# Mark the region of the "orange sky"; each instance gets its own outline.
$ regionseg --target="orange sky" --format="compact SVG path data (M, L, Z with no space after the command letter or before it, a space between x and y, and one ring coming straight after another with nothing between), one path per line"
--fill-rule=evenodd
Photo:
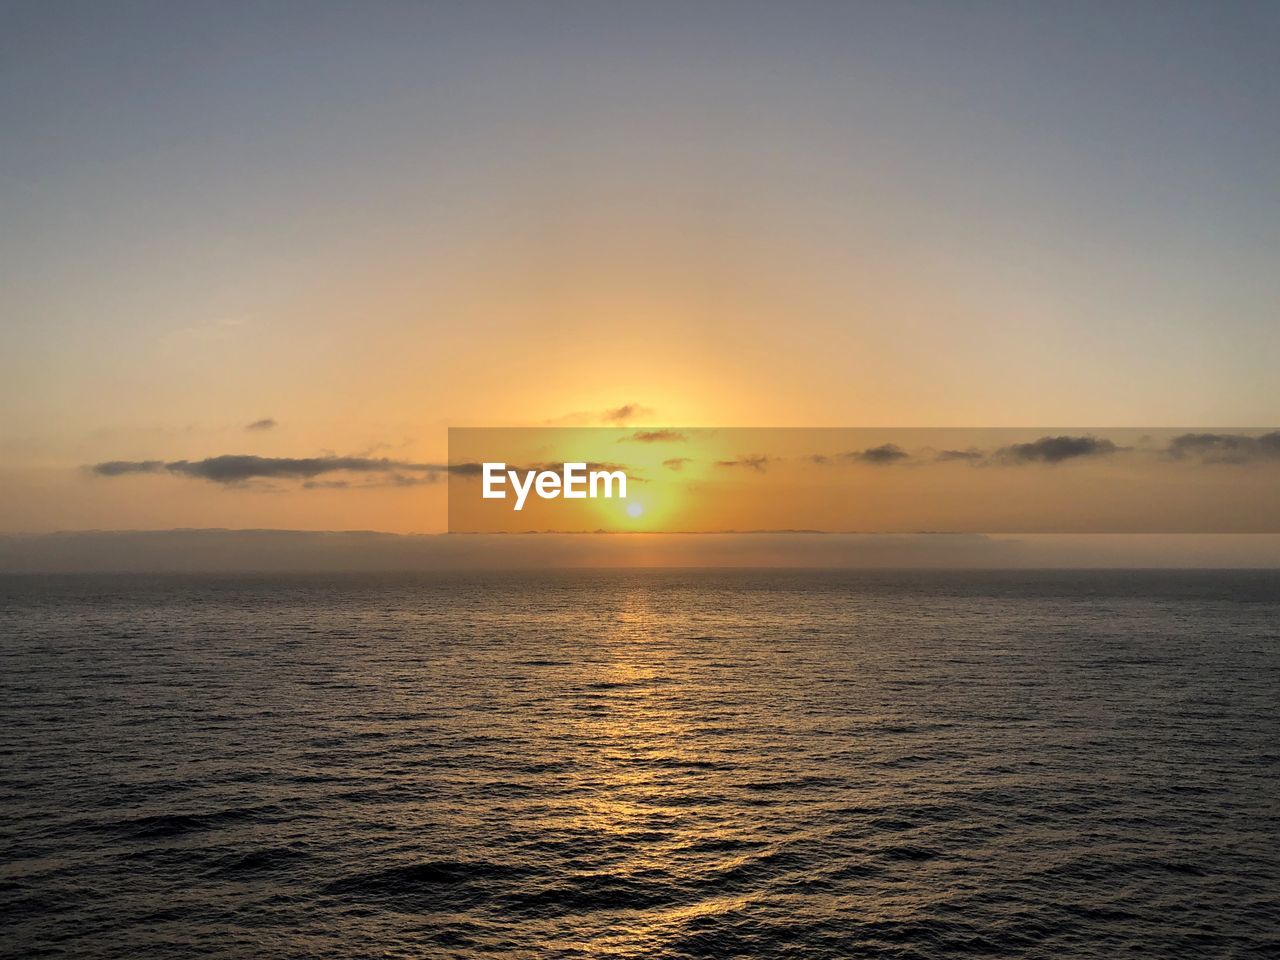
M23 42L6 50L0 109L7 134L0 203L0 531L223 526L432 531L445 529L444 487L217 483L168 474L97 477L84 467L110 461L194 461L227 455L443 460L449 425L609 425L608 411L636 404L630 426L1266 426L1280 422L1272 362L1279 346L1274 158L1280 151L1266 29L1167 10L1192 22L1154 37L1141 16L1116 10L1102 43L1065 9L1028 12L864 5L734 9L694 4L665 10L552 7L535 17L415 4L364 17L354 9L300 25L271 11L131 14L31 8L10 26Z

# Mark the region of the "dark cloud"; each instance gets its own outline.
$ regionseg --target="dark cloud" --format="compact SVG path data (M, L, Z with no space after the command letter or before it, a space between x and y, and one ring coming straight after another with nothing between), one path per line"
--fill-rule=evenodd
M1280 461L1280 429L1256 436L1238 434L1190 433L1179 435L1170 441L1167 453L1175 459L1198 459L1205 463L1228 464L1242 464L1271 461Z
M982 451L975 449L965 450L944 450L937 452L934 458L936 462L961 462L978 463L984 460L986 455Z
M155 461L112 461L96 464L88 468L95 475L110 477L140 473L167 473L206 480L221 484L232 485L256 479L289 479L306 481L330 473L396 474L435 475L447 472L450 468L440 464L408 462L382 458L348 457L282 458L246 455L223 455L196 461L180 460L167 462Z
M766 470L768 463L772 461L768 456L760 455L739 457L733 460L720 460L715 463L716 467L733 468L741 467L761 472Z
M910 455L898 445L891 443L886 443L878 446L858 451L849 451L837 455L815 454L810 456L807 460L818 465L830 465L841 461L863 463L878 465L887 465L909 459Z
M264 431L273 429L278 425L276 420L269 418L263 418L246 425L244 430L251 431Z
M665 429L660 430L636 431L628 436L620 438L619 442L657 443L662 442L682 442L687 440L686 435L680 431Z
M436 464L423 464L380 458L352 457L280 458L245 455L224 455L197 461L176 461L166 464L166 469L174 473L208 480L219 483L235 483L257 478L306 479L333 472L384 473L395 471L445 472L446 468Z
M393 473L381 478L376 478L360 483L355 483L345 480L310 480L302 483L303 489L354 490L384 489L388 487L413 487L425 485L433 485L440 482L440 476L435 473L408 475Z
M98 463L87 468L90 472L100 476L111 477L132 474L151 474L163 472L165 465L162 461L157 460L135 461L125 461L117 460Z
M1111 455L1120 449L1112 441L1088 435L1082 436L1045 436L1031 442L1015 444L1001 448L995 454L996 459L1009 463L1043 463L1054 464L1077 458Z
M663 461L663 466L669 469L677 471L682 470L687 463L692 462L690 457L677 457L668 459Z
M909 454L896 444L890 442L858 452L853 452L846 454L847 458L860 462L878 465L886 465L896 463L909 458Z

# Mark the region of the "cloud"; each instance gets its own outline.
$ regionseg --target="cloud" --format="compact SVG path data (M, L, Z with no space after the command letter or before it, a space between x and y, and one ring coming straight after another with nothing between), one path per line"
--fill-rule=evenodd
M164 462L154 460L138 461L109 461L89 466L89 471L97 476L110 477L132 474L154 474L165 472L174 475L202 479L225 485L234 485L257 479L289 479L309 481L326 474L341 473L383 474L390 477L397 474L428 475L434 480L438 474L447 473L451 468L441 464L408 462L383 458L349 457L280 458L245 455L222 455L195 461L183 460Z
M126 461L116 460L95 464L88 468L93 473L100 476L111 477L132 474L153 474L162 472L166 465L162 461L156 460L134 461Z
M715 463L716 467L733 468L741 467L761 472L765 471L772 458L762 455L740 457L733 460L720 460Z
M1111 455L1120 449L1112 441L1092 436L1063 436L1045 436L1031 442L1010 445L996 450L995 458L1006 463L1041 463L1054 464L1077 458Z
M1244 464L1271 461L1280 461L1280 429L1257 436L1237 434L1189 433L1173 437L1166 452L1175 459L1185 459L1196 458L1205 463L1224 464Z
M634 403L629 403L617 408L603 412L600 417L603 422L621 425L636 417L651 415L655 411Z
M814 454L808 458L810 462L819 465L830 465L839 460L877 465L886 465L896 463L909 458L910 454L894 443L886 443L879 446L869 448L859 451L850 451L836 455Z
M439 474L431 473L412 476L397 474L390 474L380 479L376 478L362 483L355 483L345 480L309 480L302 484L303 489L358 490L381 489L389 487L412 487L440 483Z
M542 426L592 426L604 423L624 427L628 422L637 418L650 418L656 413L653 409L634 403L630 403L619 407L602 411L576 411L541 421Z
M435 472L411 475L396 473L390 474L387 481L391 486L402 487L407 487L436 484L440 479L440 474Z
M618 442L638 442L642 443L677 442L683 442L687 440L686 435L679 431L667 429L660 430L636 431L628 436L620 438Z
M246 425L244 429L247 431L265 431L273 429L278 425L277 421L271 418L263 418Z
M937 452L934 458L935 462L961 462L978 463L983 461L987 455L981 451L973 448L965 450L944 450Z
M436 464L419 464L382 458L348 457L276 458L245 455L224 455L197 461L175 461L165 465L170 472L220 483L234 483L259 478L307 479L323 474L335 472L384 473L400 470L415 471L444 472L447 468Z
M678 471L682 470L687 463L692 462L691 458L685 457L677 457L664 460L662 465L671 470Z
M852 452L845 455L851 459L860 462L878 465L886 465L896 463L909 458L909 454L896 444L886 443L879 446L866 449L859 452Z
M644 481L625 465L611 462L585 461L585 468L588 472L603 471L613 472L620 471L627 474L629 480ZM508 464L507 469L522 473L546 471L561 473L564 466L564 462L539 462L526 465L518 465Z
M1001 448L990 456L979 449L947 449L935 452L932 458L935 463L963 462L975 465L993 463L1006 465L1039 462L1052 464L1079 457L1107 455L1126 448L1116 446L1112 441L1091 436L1044 436L1032 442L1015 444ZM815 464L828 465L842 460L875 465L890 465L911 460L912 454L893 443L886 443L875 447L833 455L815 454L808 459ZM931 451L926 450L919 452L927 456Z

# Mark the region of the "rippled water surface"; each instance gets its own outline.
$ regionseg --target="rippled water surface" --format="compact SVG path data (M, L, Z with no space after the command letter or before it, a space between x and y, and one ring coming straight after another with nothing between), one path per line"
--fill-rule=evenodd
M1280 953L1280 576L1268 573L612 573L518 576L241 578L0 578L0 951L11 957L902 957L1263 957Z

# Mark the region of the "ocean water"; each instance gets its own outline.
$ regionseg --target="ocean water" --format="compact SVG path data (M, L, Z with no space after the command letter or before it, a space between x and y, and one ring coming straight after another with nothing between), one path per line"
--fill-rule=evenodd
M1280 574L1204 572L597 572L462 576L0 578L0 952L6 957L1026 957L1278 957L1280 948Z

